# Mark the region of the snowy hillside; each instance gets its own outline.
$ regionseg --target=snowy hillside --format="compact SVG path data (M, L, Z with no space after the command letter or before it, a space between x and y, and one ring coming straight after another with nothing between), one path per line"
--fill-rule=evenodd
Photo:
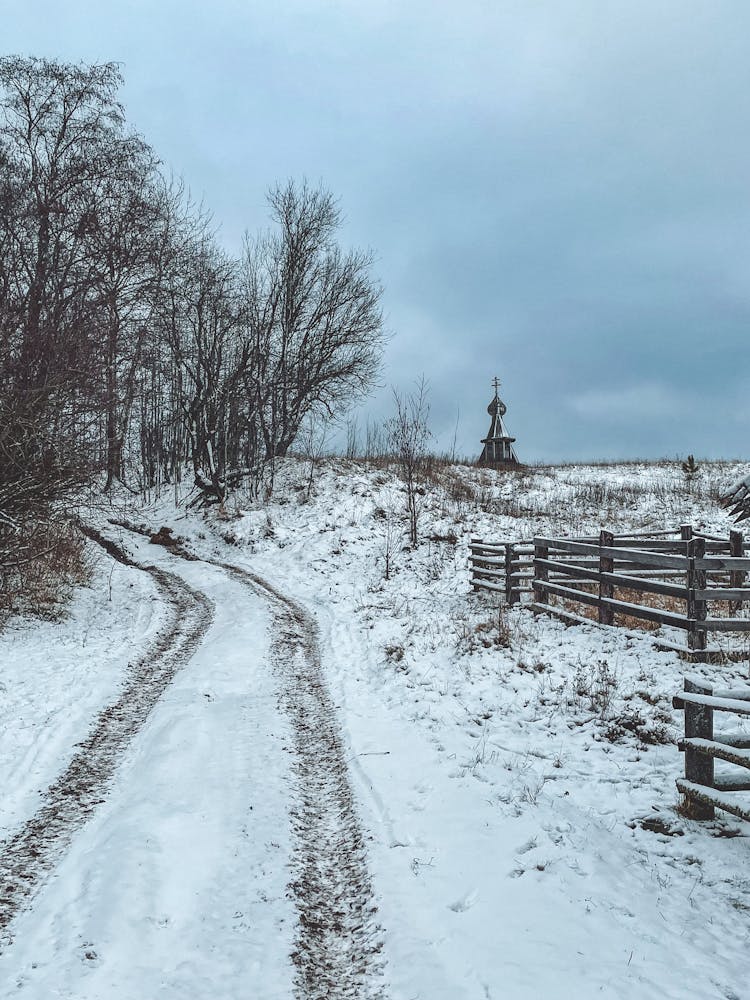
M750 912L750 826L724 818L700 825L680 816L674 780L683 767L675 742L683 716L670 707L687 667L672 653L655 651L652 636L562 624L469 590L468 538L516 539L539 534L674 528L684 523L726 535L731 525L716 496L747 469L737 464L706 463L698 480L687 484L678 463L560 467L504 475L458 466L437 466L422 498L419 547L406 546L403 486L389 469L336 459L318 465L288 458L280 467L274 499L265 506L240 499L203 516L167 494L145 506L117 507L100 529L143 566L153 564L212 601L211 618L122 746L85 817L49 848L49 862L27 866L32 891L8 915L0 963L4 995L31 998L376 997L475 1000L504 997L741 998L748 995ZM19 622L0 633L3 668L0 749L6 792L0 803L0 831L7 841L51 799L48 791L101 716L127 687L134 660L151 654L167 614L158 579L114 561L92 542L93 584L76 595L68 618L59 624ZM746 663L688 668L726 685L749 680ZM166 526L181 540L177 549L149 544L145 533ZM18 896L19 862L12 880L4 870L0 900ZM337 896L323 932L309 930L329 904Z

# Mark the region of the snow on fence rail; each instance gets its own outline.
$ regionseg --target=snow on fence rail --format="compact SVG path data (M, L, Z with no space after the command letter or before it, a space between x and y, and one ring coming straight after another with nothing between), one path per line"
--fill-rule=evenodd
M684 812L692 819L713 819L716 807L750 822L750 801L740 802L727 793L750 791L750 773L736 773L737 766L750 771L750 732L714 733L714 712L730 713L750 717L750 688L715 690L712 685L700 679L685 677L683 694L673 698L673 707L685 710L685 737L678 742L678 747L685 755L685 777L676 781L677 788L684 795ZM715 774L715 760L724 761L736 767L734 772Z
M493 542L473 538L470 543L471 586L503 593L508 604L520 603L526 594L533 595L532 609L579 623L592 621L553 601L596 607L598 623L605 626L618 624L616 616L673 628L687 633L687 646L662 639L659 644L695 661L727 656L727 650L708 647L707 636L713 632L750 633L750 618L735 617L744 604L750 604L750 587L743 586L750 569L750 558L745 558L743 533L732 531L728 539L700 533L687 524L676 531L639 535L618 536L603 530L597 538L552 538L537 536L533 540ZM708 614L715 602L726 602L730 617ZM643 594L658 596L662 605L644 603Z
M471 539L469 547L470 553L469 558L471 574L471 585L476 589L484 589L503 593L509 604L519 603L522 599L521 594L532 594L531 581L533 577L533 545L529 542L486 542L479 539Z

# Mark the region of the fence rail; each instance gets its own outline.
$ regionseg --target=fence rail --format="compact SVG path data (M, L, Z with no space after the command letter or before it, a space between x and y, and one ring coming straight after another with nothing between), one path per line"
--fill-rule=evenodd
M685 712L685 736L678 743L678 747L685 755L685 777L676 781L677 788L685 798L684 812L692 819L714 819L716 807L750 822L750 804L737 802L729 793L750 791L750 773L738 773L736 767L750 772L750 733L714 733L714 712L721 712L750 717L750 688L715 690L712 685L700 679L685 677L683 694L673 697L673 706ZM715 760L725 761L736 769L732 772L716 774Z
M579 622L585 619L570 606L596 607L599 625L622 624L622 618L654 623L687 633L687 648L669 642L665 644L695 661L726 656L726 650L708 647L708 633L750 633L750 618L735 617L744 605L750 605L750 586L744 586L750 569L750 558L746 558L742 533L733 530L727 540L704 534L687 525L670 533L679 537L667 538L666 534L618 536L603 530L598 537L560 538L537 536L532 540L492 542L475 538L470 541L471 586L502 593L509 604L522 602L530 594L534 610ZM716 603L728 605L728 617L716 609ZM648 603L643 594L662 600Z
M513 604L522 602L522 594L532 594L531 581L534 575L534 567L533 563L534 547L530 542L514 542L490 543L477 539L471 539L470 546L471 582L474 589L482 589L504 593L507 603Z

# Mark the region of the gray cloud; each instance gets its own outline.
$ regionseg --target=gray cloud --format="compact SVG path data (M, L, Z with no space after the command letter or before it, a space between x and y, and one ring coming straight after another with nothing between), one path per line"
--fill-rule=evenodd
M472 454L484 434L491 376L500 374L520 457L545 460L685 453L727 455L746 452L750 423L747 335L750 318L750 134L746 96L750 91L750 9L738 0L647 0L552 0L530 3L329 0L319 3L218 0L210 7L171 2L100 5L74 1L10 6L3 12L4 49L75 59L118 59L124 63L128 115L212 209L230 247L265 220L264 192L274 180L291 176L321 178L342 198L347 240L376 250L391 331L384 381L406 388L423 372L431 384L433 421L440 446L450 447L459 410L458 450ZM391 403L386 388L367 404L373 416L385 416Z

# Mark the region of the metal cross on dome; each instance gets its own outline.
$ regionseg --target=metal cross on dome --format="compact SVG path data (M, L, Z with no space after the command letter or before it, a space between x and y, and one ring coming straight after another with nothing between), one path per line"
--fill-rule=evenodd
M499 394L498 393L498 390L501 384L498 378L495 376L492 383L494 387L495 391L495 395Z

